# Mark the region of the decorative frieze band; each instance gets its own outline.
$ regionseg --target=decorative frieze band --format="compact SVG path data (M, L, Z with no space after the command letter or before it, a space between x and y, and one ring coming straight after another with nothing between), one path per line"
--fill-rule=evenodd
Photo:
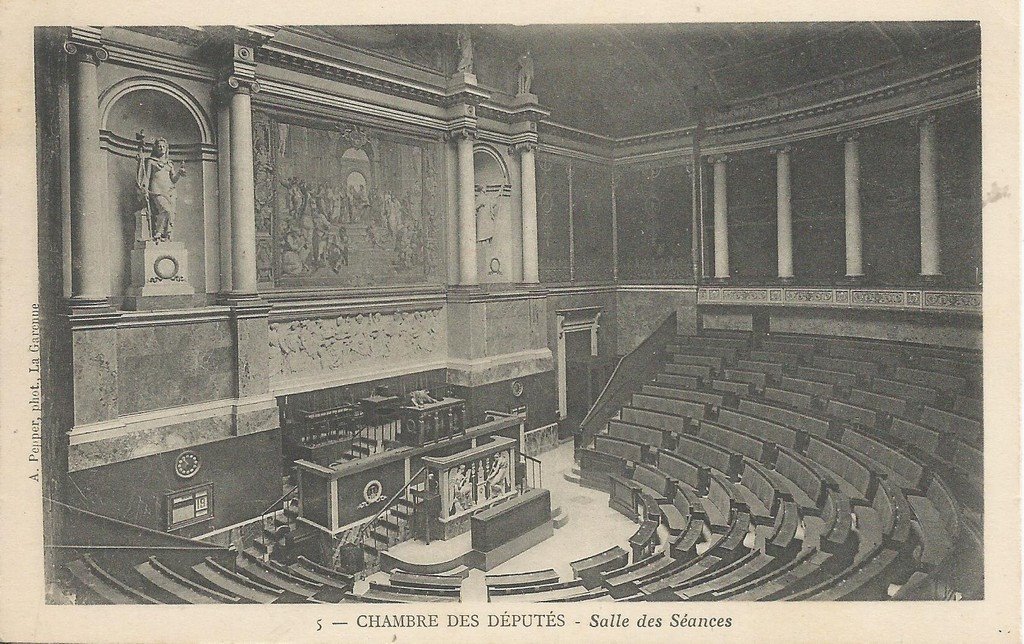
M819 288L761 287L700 287L698 291L698 304L819 307L851 308L949 312L980 314L982 310L982 296L981 292L959 291L940 291L909 289Z

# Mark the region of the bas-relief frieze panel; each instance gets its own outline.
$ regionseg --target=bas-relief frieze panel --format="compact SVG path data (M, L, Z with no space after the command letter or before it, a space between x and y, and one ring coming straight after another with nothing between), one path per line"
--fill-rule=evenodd
M375 130L342 124L319 127L287 122L265 113L254 113L254 148L258 278L279 287L352 287L415 284L442 281L444 267L444 203L443 150L438 142L396 137Z
M410 364L442 359L447 345L445 319L440 309L423 311L342 315L335 317L272 322L269 329L270 378L363 370L393 365Z

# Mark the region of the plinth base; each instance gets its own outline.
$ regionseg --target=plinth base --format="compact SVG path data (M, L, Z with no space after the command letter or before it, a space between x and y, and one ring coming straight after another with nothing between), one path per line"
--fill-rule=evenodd
M184 304L189 306L194 290L188 280L188 252L180 242L166 241L159 242L151 240L137 243L131 254L132 287L127 295L132 298L143 298L169 296L187 296L188 302Z

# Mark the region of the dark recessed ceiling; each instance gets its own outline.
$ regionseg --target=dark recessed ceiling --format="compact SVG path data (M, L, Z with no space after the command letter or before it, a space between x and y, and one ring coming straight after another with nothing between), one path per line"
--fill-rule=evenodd
M979 31L976 23L916 23L771 23L532 26L478 26L483 36L492 36L513 49L530 49L535 59L534 92L552 113L551 120L606 135L621 136L677 128L695 122L695 105L699 100L711 110L722 111L745 101L815 81L851 74L885 64L901 66L909 73L920 68L923 58L937 66L950 56L962 58L979 55Z

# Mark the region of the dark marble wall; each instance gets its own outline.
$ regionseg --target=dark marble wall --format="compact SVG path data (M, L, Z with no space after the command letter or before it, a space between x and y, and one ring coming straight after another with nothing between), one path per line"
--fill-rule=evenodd
M861 132L860 152L862 231L865 276L873 283L890 284L914 283L920 271L920 249L919 152L918 131L912 121L905 119L867 128Z
M613 275L611 202L611 171L607 166L575 160L572 165L572 208L574 251L574 281L608 281Z
M484 412L491 410L509 413L512 409L526 405L528 409L527 430L545 425L555 421L557 414L557 394L554 371L549 371L516 379L496 382L476 387L452 387L454 395L467 401L467 426L477 425L484 421ZM517 398L512 392L512 383L518 379L523 385L523 394Z
M680 283L692 281L691 242L692 215L691 180L683 164L660 167L627 167L618 172L615 189L618 239L619 277L621 281Z
M730 154L727 165L727 190L730 269L731 276L736 279L763 279L777 276L777 182L774 156L766 148L750 151Z
M791 202L793 222L793 260L794 272L798 279L809 282L830 282L845 275L845 246L844 167L843 144L833 136L824 136L794 144L791 154Z
M225 320L204 323L124 328L117 331L117 408L120 415L234 397L236 388L235 377L237 367L234 334L231 322ZM253 366L266 376L265 354L264 364Z
M67 499L69 504L113 518L162 531L165 527L164 493L212 481L214 489L214 516L212 520L176 531L179 536L195 536L251 518L263 511L282 494L281 469L281 448L279 430L273 430L194 446L190 448L200 457L202 465L198 473L191 479L180 479L175 475L174 462L180 452L176 450L72 473Z
M952 284L978 286L982 277L982 194L993 187L982 185L981 105L978 101L944 109L938 113L937 127L939 152L939 190L942 272Z
M570 278L569 239L569 161L563 158L545 154L538 154L536 166L538 222L538 250L539 276L541 282L568 282Z

